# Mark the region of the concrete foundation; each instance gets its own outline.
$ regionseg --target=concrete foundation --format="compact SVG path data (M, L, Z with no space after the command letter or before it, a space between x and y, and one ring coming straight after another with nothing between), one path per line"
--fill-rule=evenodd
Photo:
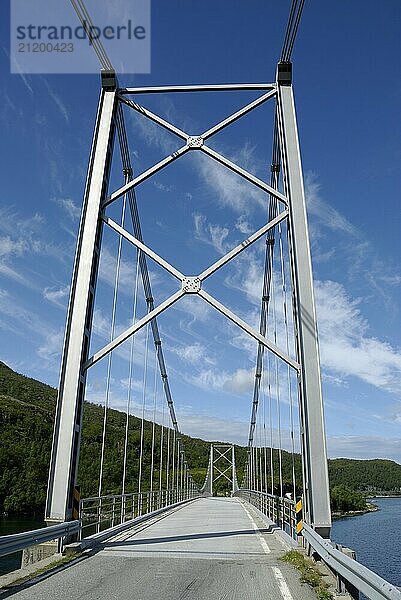
M23 550L21 564L21 569L27 568L28 566L43 560L50 557L58 552L58 545L57 541L51 541L31 546Z

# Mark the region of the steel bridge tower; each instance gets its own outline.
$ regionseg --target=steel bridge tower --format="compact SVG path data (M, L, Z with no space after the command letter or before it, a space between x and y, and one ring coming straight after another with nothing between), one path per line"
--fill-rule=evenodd
M233 444L222 444L212 443L210 447L209 463L207 473L204 484L200 491L206 496L213 496L213 486L218 480L222 478L228 481L231 487L231 494L234 495L239 489L237 478L235 456L235 449Z
M325 537L329 535L331 523L327 461L317 333L310 250L301 162L293 95L291 62L278 63L276 82L266 84L193 85L146 88L119 88L114 72L102 71L102 85L85 190L70 296L62 359L49 480L46 516L47 521L63 521L71 518L74 487L76 483L86 378L88 369L149 323L154 330L157 316L186 295L197 295L244 331L265 350L277 356L296 372L299 389L299 403L305 515L305 521ZM107 206L126 194L132 193L137 186L185 154L194 151L203 153L254 185L275 200L279 210L266 224L200 274L188 276L182 273L149 248L138 235L131 235L106 215ZM256 241L265 236L283 221L287 221L292 279L296 350L295 360L268 339L264 330L256 330L207 292L202 285L205 280ZM140 250L142 258L150 257L179 281L179 289L160 305L154 307L153 298L148 298L148 313L96 353L89 357L93 311L103 227L109 227ZM263 181L208 146L207 139L267 101L275 102L282 175L282 192ZM189 134L137 103L142 93L199 92L227 91L233 90L260 90L261 96L203 133ZM134 176L129 162L124 165L125 182L120 188L110 192L108 186L116 129L121 142L122 103L174 134L184 142L176 151L142 173ZM163 361L159 361L168 403L169 391Z

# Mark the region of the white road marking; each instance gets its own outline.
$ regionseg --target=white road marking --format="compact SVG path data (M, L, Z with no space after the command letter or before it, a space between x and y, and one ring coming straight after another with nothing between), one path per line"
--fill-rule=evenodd
M253 529L258 532L257 534L261 545L263 549L266 554L269 554L271 551L264 538L260 532L259 533L259 528L255 522L252 516L245 506L243 504L243 507L247 515L251 522L252 526Z
M284 600L293 600L293 598L291 594L287 584L282 574L280 569L277 567L272 567L273 572L278 584L279 589L282 596Z

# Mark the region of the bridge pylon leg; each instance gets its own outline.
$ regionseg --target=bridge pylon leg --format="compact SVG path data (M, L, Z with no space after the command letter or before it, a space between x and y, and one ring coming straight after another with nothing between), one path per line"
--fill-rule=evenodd
M329 537L331 524L328 471L318 341L310 248L304 189L291 77L291 63L280 63L278 67L278 113L285 192L289 201L289 236L290 256L294 296L294 316L297 358L301 367L299 377L300 418L304 488L305 519L322 537Z
M89 345L102 230L102 222L100 218L102 203L107 193L108 182L114 136L116 105L115 77L111 74L102 78L105 83L101 91L86 185L82 214L77 244L67 319L60 375L59 390L56 411L45 518L47 522L71 520L73 493L77 473L86 375L83 366L88 357Z

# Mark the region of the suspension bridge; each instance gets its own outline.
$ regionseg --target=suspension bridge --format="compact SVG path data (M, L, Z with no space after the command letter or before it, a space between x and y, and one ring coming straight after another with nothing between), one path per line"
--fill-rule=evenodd
M112 65L99 39L90 40L101 64L101 89L82 211L66 325L45 516L48 528L1 538L0 554L57 538L59 550L67 548L84 551L80 558L55 574L14 593L19 598L155 598L263 598L306 599L315 597L289 565L278 560L288 548L302 548L322 561L335 576L339 592L363 593L370 598L401 598L398 590L344 553L330 538L331 524L328 473L315 306L307 218L293 93L291 57L304 2L293 0L275 81L266 83L141 87L120 87ZM233 444L213 442L202 468L194 471L179 424L158 319L175 305L198 298L234 325L257 349L247 448L241 457ZM266 217L264 224L199 273L184 273L151 247L151 242L143 237L137 194L141 185L189 153L201 154L263 193ZM269 180L261 179L214 148L212 137L267 104L272 112L272 154ZM255 98L204 131L185 131L147 107L147 98L177 94L236 93L253 92ZM208 279L258 244L263 256L259 322L257 327L208 291ZM101 367L104 373L103 425L99 441L97 488L90 497L80 495L80 443L90 374ZM175 149L140 173L134 171L128 131L132 113L156 125L176 139ZM111 478L109 462L113 368L122 359L127 365L125 424L119 451L121 480L108 489ZM100 346L94 335L93 322L98 300L99 270L104 253L106 236L114 236L115 264L113 294L109 305L110 325L109 340ZM175 290L161 303L155 298L150 273L154 264L178 283ZM129 306L121 300L124 257L129 256L133 268ZM90 37L91 18L81 0L70 0Z

